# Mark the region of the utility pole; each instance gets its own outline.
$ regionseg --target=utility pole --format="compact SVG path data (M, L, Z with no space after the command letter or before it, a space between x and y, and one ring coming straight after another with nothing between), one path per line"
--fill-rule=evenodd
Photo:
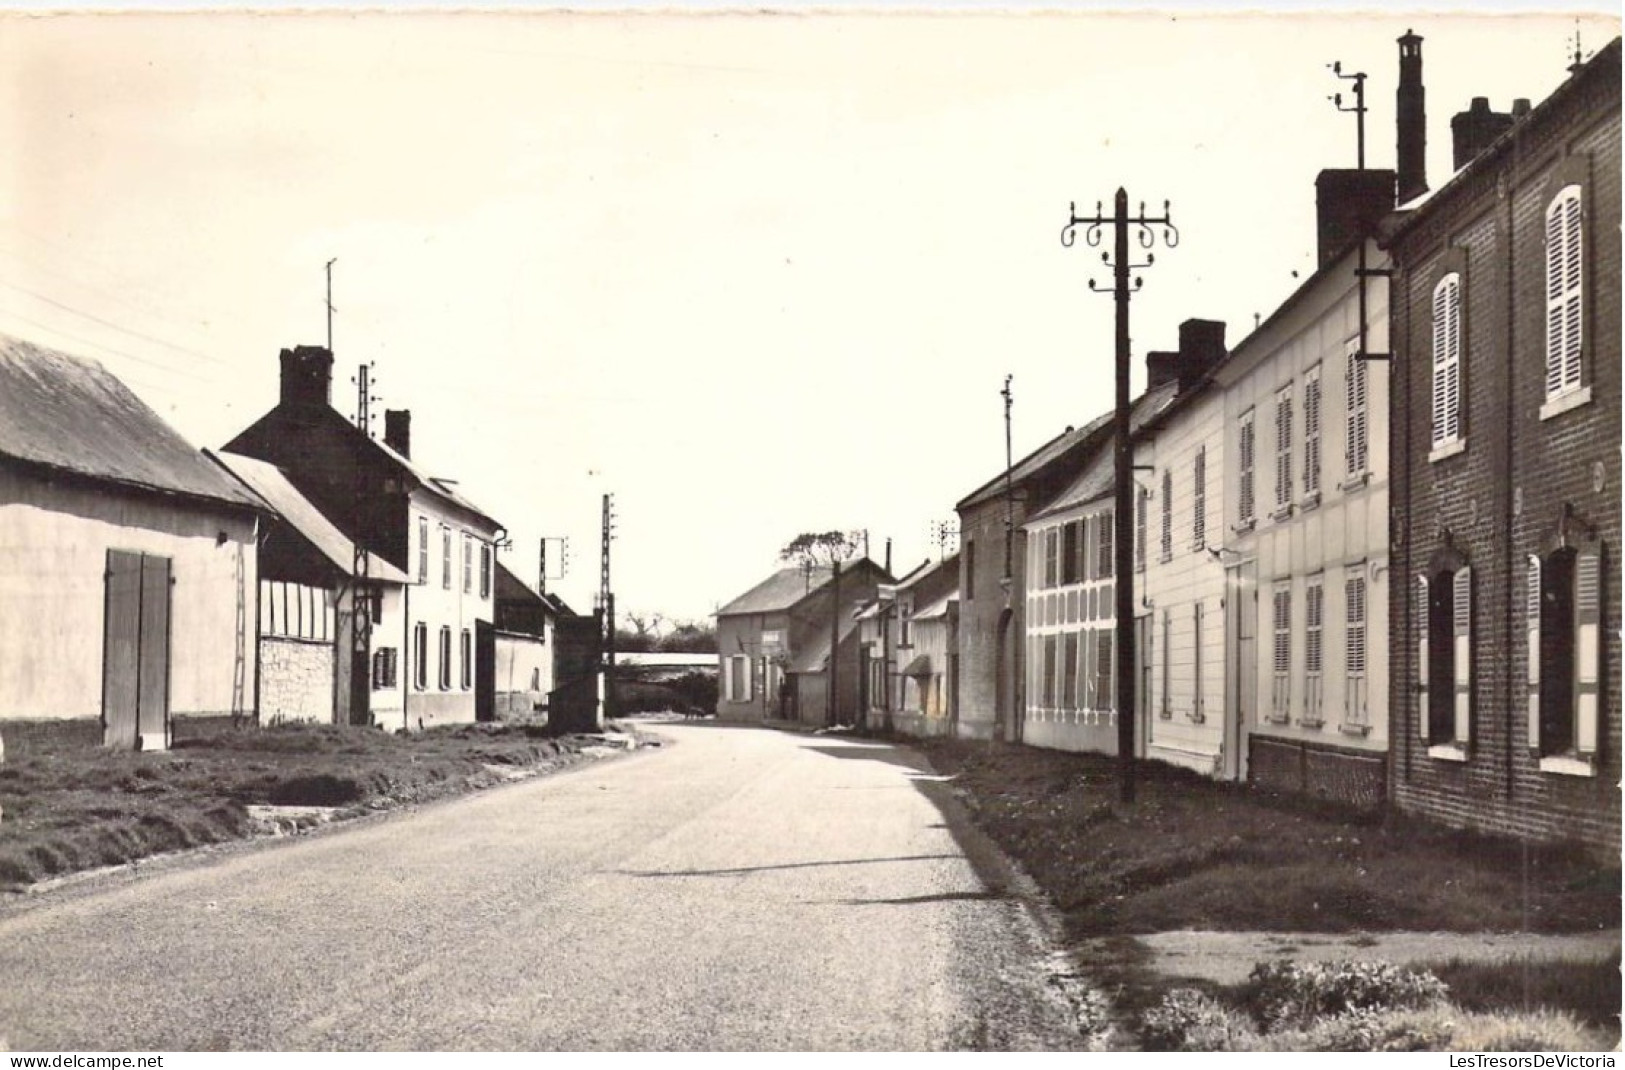
M603 642L607 716L613 715L616 707L614 679L615 665L615 621L614 598L611 587L611 543L614 537L613 495L605 492L602 499L601 550L601 577L600 602L602 609Z
M335 310L332 301L332 268L337 258L331 258L326 264L326 295L327 349L330 355L333 349L333 314Z
M831 645L828 664L827 682L828 686L826 723L830 726L837 725L839 712L837 702L839 630L841 611L839 589L841 570L841 563L838 559L832 562L831 599Z
M1005 592L1007 605L1010 601L1013 578L1013 491L1012 470L1013 466L1011 413L1013 400L1012 387L1013 375L1007 373L1001 393L1003 400L1006 450L1005 493L1005 531L1004 564L1001 582Z
M1368 345L1368 302L1367 279L1373 277L1389 277L1393 272L1383 269L1370 269L1366 258L1369 232L1361 232L1356 267L1358 311L1358 350L1354 357L1357 362L1390 360L1390 353L1370 353ZM1344 74L1339 60L1328 65L1336 78L1354 81L1354 107L1348 107L1343 104L1341 92L1329 97L1338 111L1354 114L1356 119L1357 147L1357 170L1366 171L1365 154L1365 117L1368 110L1364 101L1364 92L1367 75L1363 72Z
M1126 804L1135 800L1135 717L1136 701L1133 570L1133 465L1131 435L1129 304L1132 290L1138 290L1143 280L1130 271L1154 264L1154 256L1148 252L1144 264L1129 263L1129 227L1136 227L1140 246L1148 250L1155 240L1152 226L1162 226L1165 244L1171 248L1178 245L1178 232L1171 222L1167 201L1162 216L1148 217L1142 201L1138 215L1130 217L1126 190L1117 189L1112 216L1105 215L1099 202L1094 217L1078 217L1074 203L1070 208L1070 220L1061 233L1062 245L1072 246L1076 227L1084 226L1087 245L1100 246L1107 226L1113 229L1114 243L1112 252L1102 252L1102 261L1112 267L1115 308L1115 351L1116 397L1114 429L1115 491L1114 514L1115 682L1120 798ZM1094 279L1088 280L1091 291L1098 290Z

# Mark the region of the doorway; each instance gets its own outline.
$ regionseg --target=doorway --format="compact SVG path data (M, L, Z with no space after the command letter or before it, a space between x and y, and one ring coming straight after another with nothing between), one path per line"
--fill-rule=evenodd
M105 746L120 749L163 749L168 743L171 629L170 624L172 559L130 551L108 550L105 577L105 593L102 716Z

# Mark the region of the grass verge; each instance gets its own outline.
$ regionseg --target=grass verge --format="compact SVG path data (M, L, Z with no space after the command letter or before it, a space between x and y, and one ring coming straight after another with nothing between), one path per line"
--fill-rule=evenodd
M133 861L159 853L249 837L266 829L249 807L323 807L341 817L466 792L573 763L594 737L551 737L535 726L481 724L440 727L410 736L342 726L295 724L224 732L180 741L168 752L120 752L84 748L17 758L0 766L0 890L15 891L42 880L74 872Z

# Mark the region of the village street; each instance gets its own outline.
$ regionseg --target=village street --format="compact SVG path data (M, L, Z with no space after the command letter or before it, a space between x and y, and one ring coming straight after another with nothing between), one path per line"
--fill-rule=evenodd
M289 842L235 849L64 886L0 915L0 1046L13 1050L380 1049L905 1049L1066 1047L1079 1041L1045 977L1040 928L974 837L967 855L937 804L947 791L910 753L872 743L744 728L674 725L659 728L667 747Z

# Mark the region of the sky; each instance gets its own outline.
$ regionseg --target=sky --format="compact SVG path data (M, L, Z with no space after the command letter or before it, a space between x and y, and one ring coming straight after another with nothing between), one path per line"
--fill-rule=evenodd
M890 538L897 574L940 552L930 535L963 497L1004 469L1004 376L1013 376L1012 435L1017 458L1112 406L1113 302L1087 288L1111 283L1097 250L1059 242L1073 203L1085 215L1121 187L1155 213L1168 200L1179 244L1158 243L1130 310L1137 393L1147 349L1174 349L1182 319L1224 319L1234 345L1315 269L1314 177L1321 168L1355 166L1355 121L1327 98L1352 89L1327 68L1367 72L1367 165L1394 166L1397 36L1422 34L1430 186L1450 177L1449 118L1479 95L1504 112L1518 96L1539 102L1566 78L1576 30L1588 55L1619 33L1617 14L1438 15L1389 7L1382 15L942 11L905 13L200 13L0 16L0 332L101 361L197 446L219 447L275 404L279 349L326 341L325 264L333 263L334 407L353 414L357 364L372 365L377 435L386 407L412 411L412 457L505 524L505 564L533 579L541 537L569 537L567 575L553 546L549 587L584 612L598 591L601 496L614 494L613 586L620 611L702 619L777 568L777 550L804 530L866 530L877 561Z

